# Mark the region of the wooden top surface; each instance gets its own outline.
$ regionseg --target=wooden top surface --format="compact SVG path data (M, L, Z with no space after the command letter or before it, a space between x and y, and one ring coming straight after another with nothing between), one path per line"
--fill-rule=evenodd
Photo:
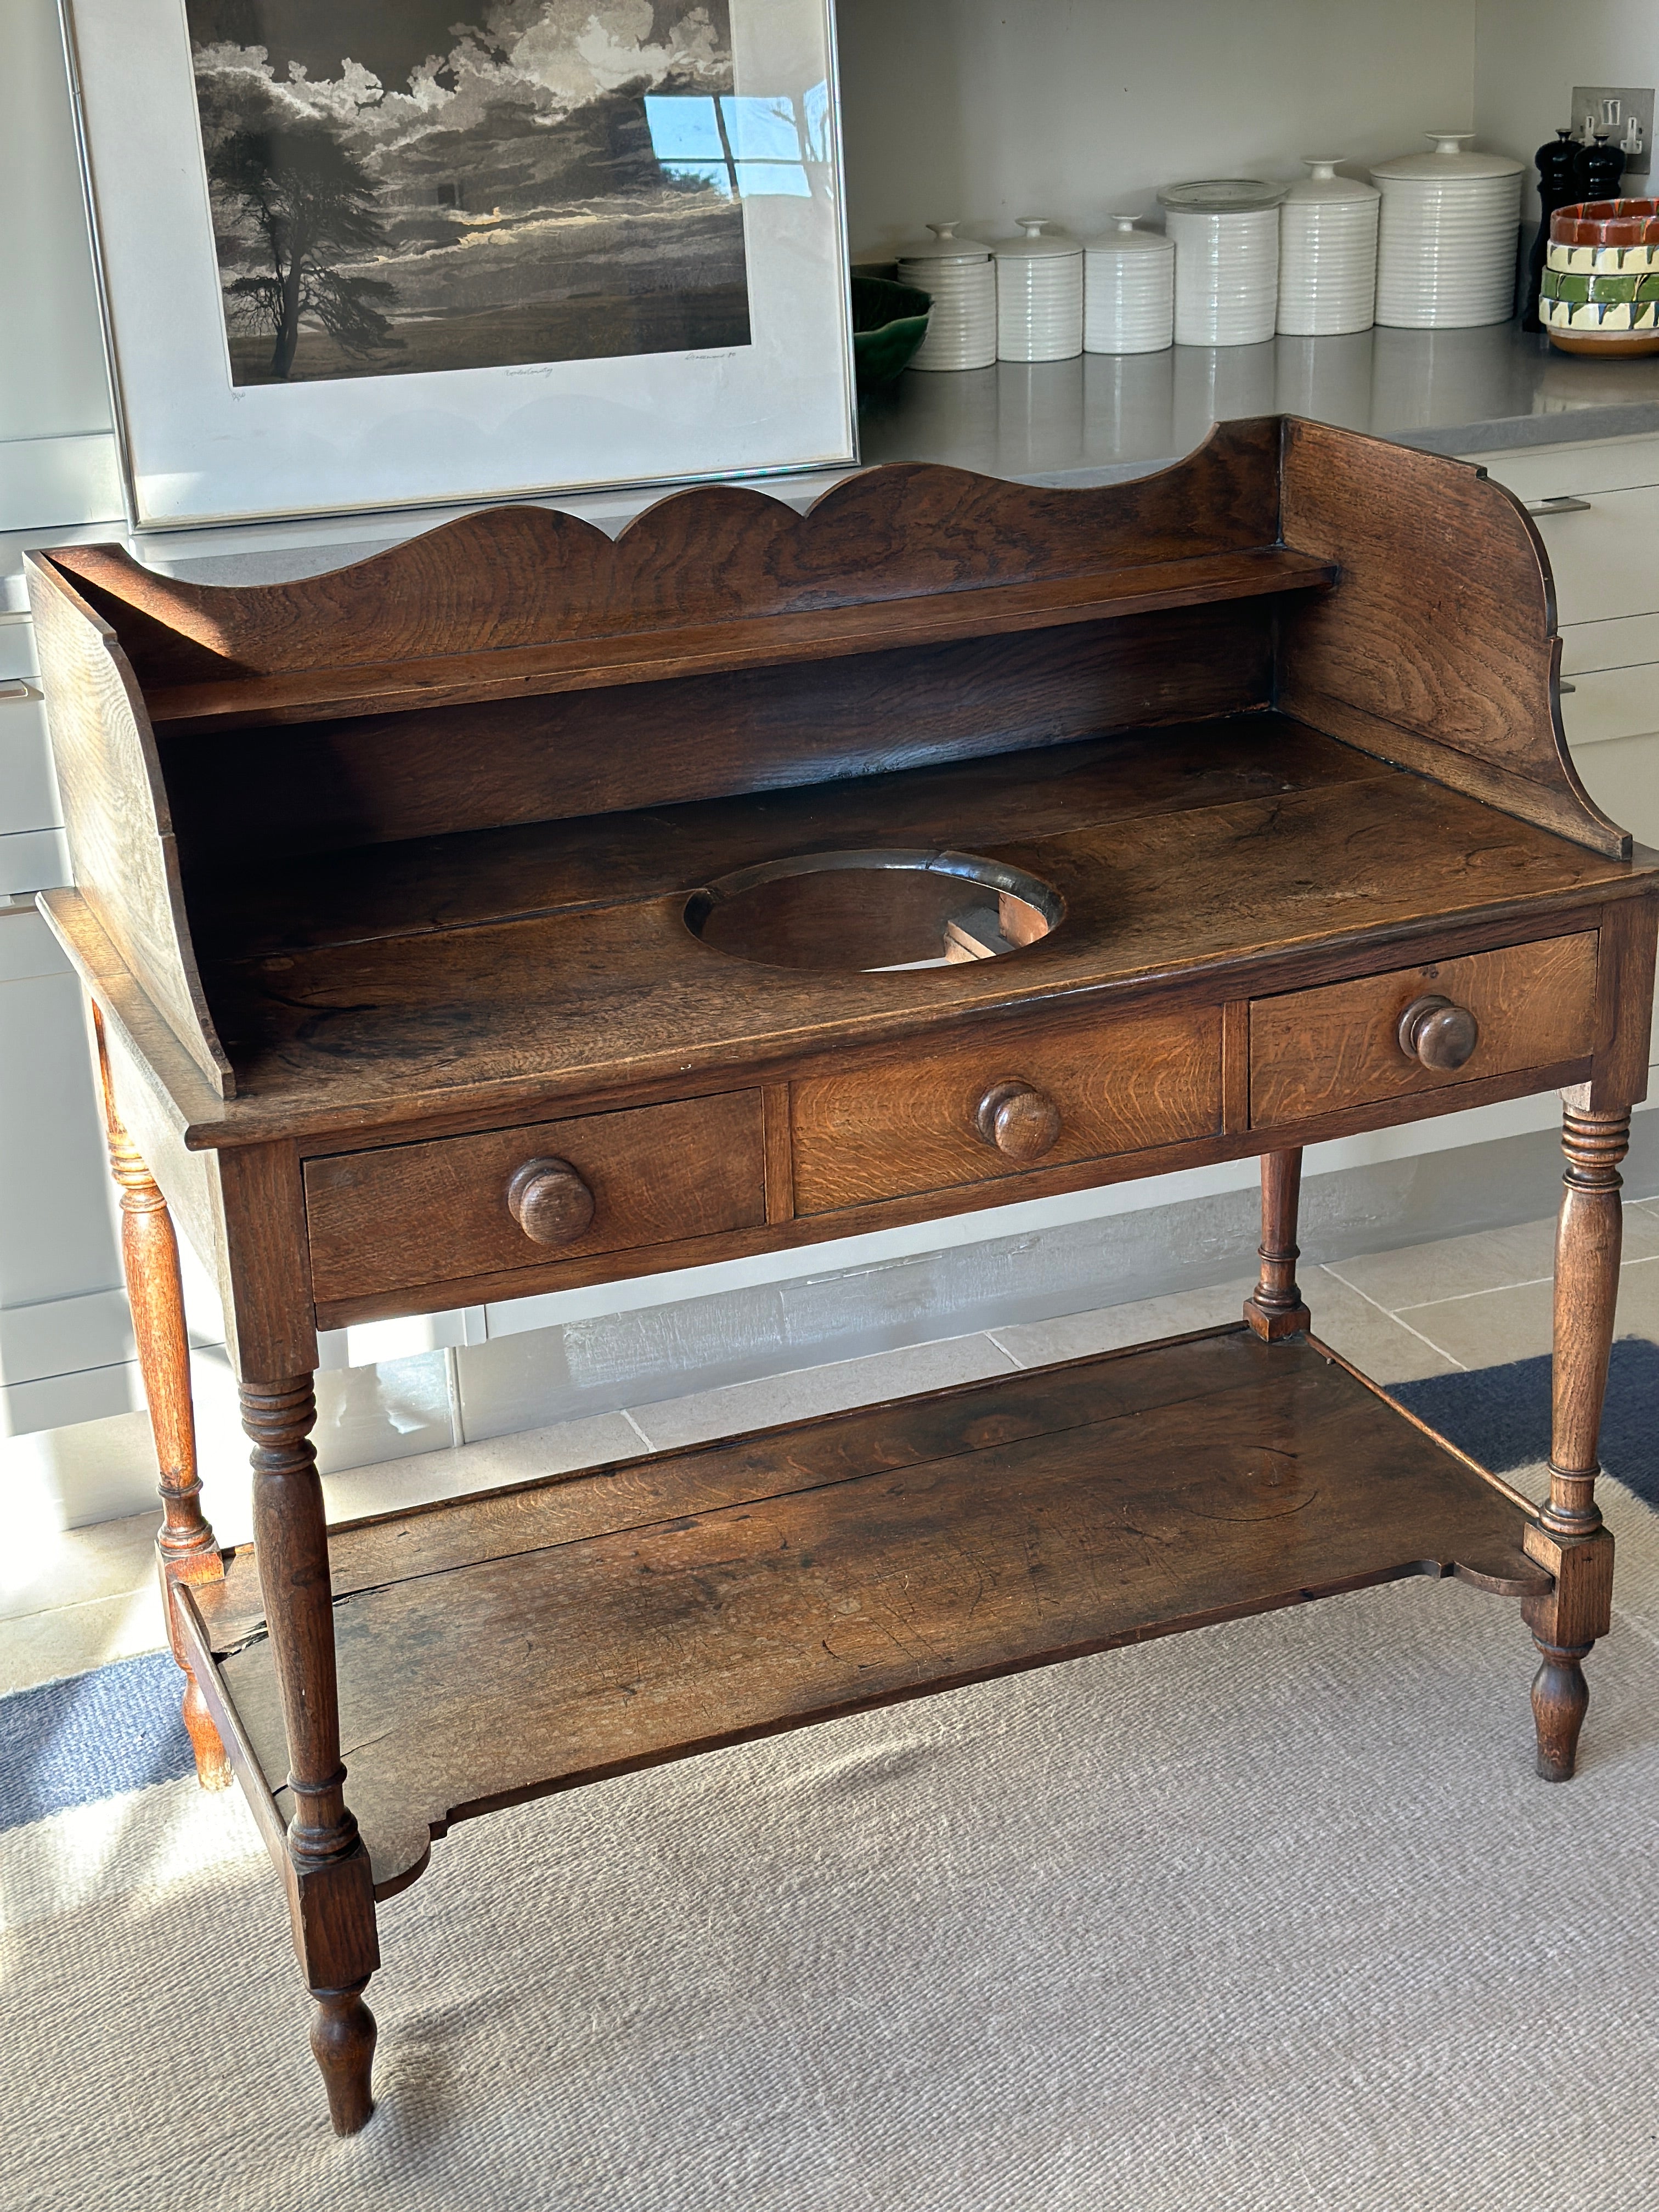
M1522 1553L1520 1507L1355 1375L1304 1339L1268 1347L1237 1328L1042 1370L338 1531L331 1539L346 1790L385 1890L418 1872L432 1835L464 1814L820 1718L1407 1573L1456 1571L1491 1589L1535 1592L1549 1577ZM225 1583L197 1591L226 1683L268 1777L287 1771L283 1726L251 1553L237 1553Z
M889 1041L994 1007L1031 1007L1078 990L1122 995L1312 948L1389 942L1420 926L1561 910L1644 885L1647 867L1601 856L1269 714L849 782L329 855L191 889L206 988L238 1073L240 1097L201 1111L197 1140L371 1128L428 1115L549 1102L797 1055L811 1048ZM934 844L1013 862L1056 886L1067 909L1054 934L1009 957L915 973L829 973L763 966L707 947L684 925L686 896L702 883L753 861L816 848ZM55 911L73 939L74 895L56 895Z

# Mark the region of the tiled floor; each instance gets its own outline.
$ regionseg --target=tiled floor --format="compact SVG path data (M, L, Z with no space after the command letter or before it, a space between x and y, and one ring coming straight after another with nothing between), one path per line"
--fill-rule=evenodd
M1242 1275L1209 1289L938 1341L777 1376L330 1477L325 1484L332 1517L349 1518L659 1449L1235 1320L1249 1280ZM1514 1360L1549 1351L1553 1221L1545 1220L1304 1271L1303 1285L1318 1335L1383 1385ZM151 1567L155 1516L145 1515L29 1542L13 1540L0 1571L0 1693L159 1646L163 1634ZM1627 1206L1618 1331L1659 1343L1659 1198Z

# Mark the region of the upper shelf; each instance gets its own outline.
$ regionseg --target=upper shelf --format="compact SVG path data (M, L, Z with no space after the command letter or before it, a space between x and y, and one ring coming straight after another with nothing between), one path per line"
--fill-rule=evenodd
M146 695L157 732L208 732L358 716L414 706L435 707L556 694L1018 632L1284 592L1328 589L1340 576L1337 564L1284 548L1260 547L1227 554L1188 557L1042 584L971 586L917 600L867 602L811 612L769 615L652 633L578 638L516 647L153 688Z
M35 559L118 639L154 725L199 729L337 717L631 684L981 636L1329 585L1338 564L1282 550L1279 489L1281 423L1271 419L1224 425L1181 466L1130 484L1082 492L1036 489L920 464L872 471L835 486L805 513L757 491L708 485L665 497L613 539L578 517L533 507L482 510L342 569L265 586L196 585L146 569L114 546L64 547Z

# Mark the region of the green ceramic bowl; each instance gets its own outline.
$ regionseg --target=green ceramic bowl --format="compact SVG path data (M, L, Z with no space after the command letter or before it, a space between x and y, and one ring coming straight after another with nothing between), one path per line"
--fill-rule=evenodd
M850 283L856 380L860 396L896 376L908 365L926 336L933 297L923 290L888 280L854 276Z

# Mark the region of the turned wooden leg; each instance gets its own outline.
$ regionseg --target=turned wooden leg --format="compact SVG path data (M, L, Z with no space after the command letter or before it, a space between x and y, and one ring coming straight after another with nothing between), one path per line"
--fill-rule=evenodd
M1243 1306L1243 1317L1259 1336L1268 1342L1310 1329L1310 1319L1296 1280L1296 1264L1300 1251L1296 1240L1303 1152L1298 1148L1261 1156L1262 1239L1258 1249L1260 1269L1257 1286Z
M112 1170L120 1191L123 1265L157 1459L163 1519L157 1538L157 1564L172 1652L185 1677L183 1714L202 1787L222 1790L232 1781L230 1764L187 1659L172 1598L179 1583L198 1584L223 1579L223 1565L211 1528L202 1514L188 1346L177 1239L166 1202L116 1111L101 1018L94 1006L93 1020Z
M1542 1661L1533 1689L1539 1774L1552 1782L1571 1779L1589 1696L1582 1661L1609 1626L1613 1543L1594 1499L1599 1434L1613 1332L1622 1237L1620 1164L1628 1147L1630 1113L1586 1112L1569 1103L1564 1113L1563 1146L1566 1160L1556 1250L1553 1426L1549 1498L1528 1535L1528 1550L1557 1576L1553 1590L1522 1606Z
M343 2135L362 2129L373 2110L371 2074L376 2029L361 1993L380 1962L369 1860L343 1796L331 1580L323 1498L309 1434L316 1417L313 1378L308 1375L269 1382L244 1381L240 1388L244 1425L253 1443L255 1547L286 1727L293 1812L289 1828L295 1946L306 1981L319 2008L312 2031L312 2046L325 2079L334 2128Z
M318 2007L311 2029L311 2047L325 2080L332 2124L337 2133L347 2135L359 2131L373 2113L372 2068L377 2038L375 2018L361 1996L364 1983L345 1990L312 1990Z

